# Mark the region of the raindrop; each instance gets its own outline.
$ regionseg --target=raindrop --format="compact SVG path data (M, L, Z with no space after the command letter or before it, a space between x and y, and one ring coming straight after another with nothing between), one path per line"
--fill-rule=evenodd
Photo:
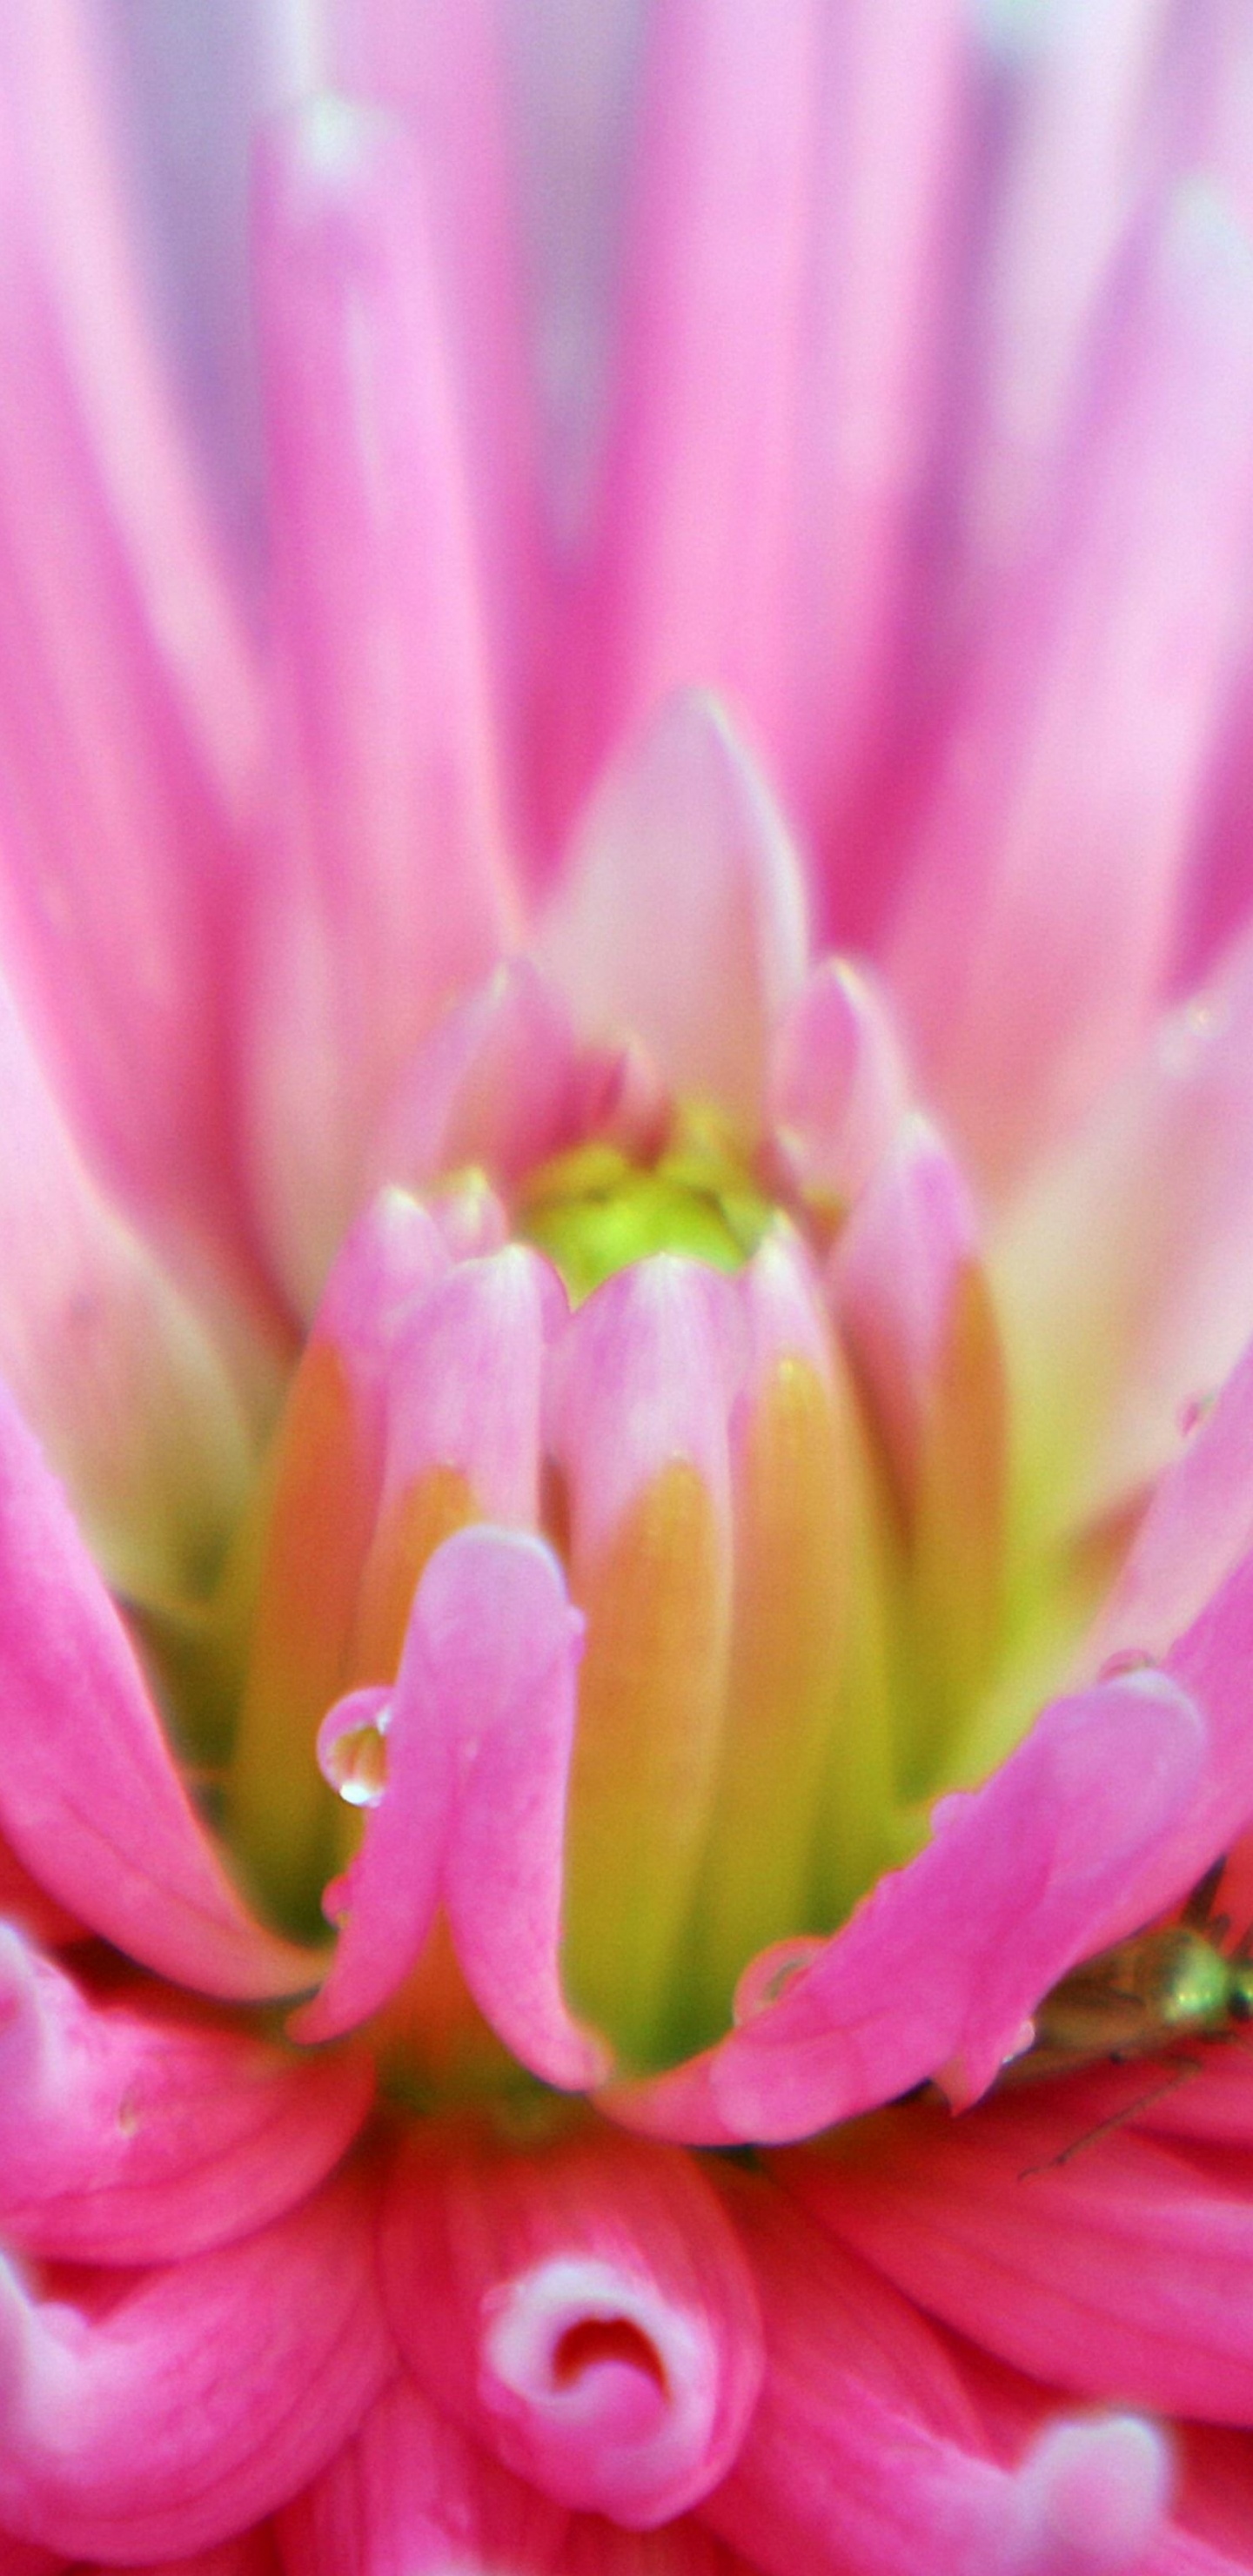
M330 1784L345 1803L356 1808L373 1808L380 1803L387 1785L386 1750L384 1738L377 1726L370 1724L348 1730L325 1749L323 1767Z

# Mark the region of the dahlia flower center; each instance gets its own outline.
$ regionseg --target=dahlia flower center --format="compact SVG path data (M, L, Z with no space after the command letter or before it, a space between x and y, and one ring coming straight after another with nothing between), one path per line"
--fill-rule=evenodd
M661 1152L652 1162L634 1161L617 1145L599 1139L556 1155L530 1174L515 1202L518 1233L550 1255L576 1302L583 1299L612 1275L648 1255L664 1251L689 1255L725 1272L736 1272L760 1245L774 1211L756 1183L732 1135L717 1115L693 1107L678 1117Z

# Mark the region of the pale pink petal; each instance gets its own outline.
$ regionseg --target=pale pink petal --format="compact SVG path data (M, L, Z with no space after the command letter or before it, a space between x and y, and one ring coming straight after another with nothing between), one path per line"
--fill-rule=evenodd
M841 1327L869 1396L903 1495L911 1499L929 1404L952 1323L955 1296L978 1251L978 1219L960 1168L940 1139L921 1118L910 1117L893 1150L864 1191L837 1243L831 1269L833 1297Z
M918 2576L1106 2576L1141 2576L1167 2500L1164 2445L1155 2431L1112 2417L1099 2430L1075 2425L1050 2428L1007 2469L1000 2465L941 2340L917 2312L855 2258L819 2237L761 2188L732 2202L760 2285L767 2337L765 2382L759 2406L732 2475L703 2508L705 2517L769 2576L790 2576L798 2567L825 2576ZM1075 2503L1086 2491L1086 2521L1076 2530Z
M546 1334L566 1315L564 1293L547 1263L526 1247L514 1244L481 1259L461 1262L433 1289L396 1340L391 1370L383 1510L431 1469L453 1470L464 1477L476 1510L490 1520L533 1524L538 1515L542 1373Z
M1207 1753L1206 1729L1191 1699L1163 1675L1137 1673L1052 1704L998 1773L980 1790L943 1799L933 1812L933 1841L907 1868L884 1878L846 1926L785 1987L706 2056L648 2086L615 2094L606 2105L635 2128L714 2143L798 2137L888 2099L938 2071L955 2099L981 2092L1013 2049L1034 2003L1074 1962L1167 1903L1182 1837L1190 1831Z
M1016 83L1018 95L983 283L985 347L972 440L974 451L965 533L968 560L976 577L988 578L1011 562L1041 500L1044 478L1060 444L1101 294L1109 287L1111 264L1146 177L1147 105L1169 13L1169 0L1107 0L1095 7L1065 0L1028 23Z
M882 906L884 859L849 822L861 820L861 800L883 763L900 757L904 710L903 649L925 604L918 595L918 521L942 420L940 369L965 202L961 178L973 107L969 12L956 0L856 0L823 13L818 81L818 148L813 181L799 443L784 771L819 842L824 874L824 921L862 938Z
M403 2351L422 2384L511 2467L563 2503L606 2514L631 2528L651 2529L710 2491L734 2458L757 2397L761 2332L750 2281L732 2230L692 2161L600 2131L574 2135L532 2155L504 2152L460 2136L449 2150L416 2138L395 2171L383 2223L381 2259L389 2308Z
M352 2438L302 2495L284 2509L277 2520L281 2553L286 2576L448 2576L449 2567L507 2569L523 2576L549 2576L556 2567L567 2517L560 2508L509 2473L450 2421L444 2404L430 2402L407 2375L397 2379L372 2406Z
M1140 1654L1157 1661L1200 1614L1238 1562L1253 1550L1253 1348L1247 1349L1221 1391L1191 1427L1181 1456L1162 1476L1114 1586L1083 1644L1079 1665L1084 1676L1094 1675L1115 1655Z
M406 1067L371 1152L371 1167L381 1179L400 1179L414 1186L463 1166L481 1166L499 1181L514 1182L573 1137L577 1079L572 1032L566 1003L526 959L515 958L497 967L487 981L445 1013Z
M763 777L717 702L701 694L671 700L596 796L580 829L564 881L539 933L539 960L567 992L581 1031L592 1038L635 1036L674 1090L717 1102L752 1127L760 1121L771 1032L804 978L807 944L804 890L796 852Z
M5 1248L0 1284L0 1364L17 1400L68 1485L96 1553L118 1588L141 1598L182 1594L211 1575L244 1494L251 1461L238 1395L202 1324L140 1240L102 1198L72 1139L6 991L0 985L0 1087L5 1109L0 1142L0 1232Z
M20 1859L59 1902L144 1964L204 1992L252 1997L297 1991L315 1972L308 1957L260 1930L238 1900L185 1794L129 1639L40 1452L7 1396L0 1395L0 1826Z
M282 842L262 887L252 994L259 1167L268 1219L287 1268L307 1297L357 1196L360 1155L405 1057L444 1000L491 964L503 941L510 902L502 870L486 688L457 434L435 291L423 242L420 180L411 139L389 113L326 98L271 128L261 164L257 214L258 283L272 461L278 633L285 690L285 804L275 823Z
M743 706L762 742L776 742L789 673L788 577L798 409L805 381L805 240L813 198L820 12L811 0L757 0L730 12L713 0L679 0L649 20L644 98L635 139L638 180L619 353L621 401L607 441L600 497L599 556L587 632L602 648L594 758L676 687L712 683Z
M18 2534L92 2558L153 2560L204 2549L261 2519L321 2468L343 2442L396 2365L375 2287L371 2194L352 2181L329 2186L293 2213L239 2243L142 2276L96 2318L67 2305L34 2302L7 2269L0 2280L0 2336L5 2362L0 2403L0 2518Z
M5 786L0 805L0 917L6 960L82 1136L135 1205L240 1238L243 1228L227 1129L222 1027L215 992L224 965L220 903L234 835L256 788L258 684L190 469L181 424L151 344L112 169L101 69L70 0L46 8L6 10L0 35L3 148L2 370L23 389L0 423L0 565L9 609L3 639Z
M591 1563L611 1539L652 1478L674 1459L688 1460L698 1473L728 1534L730 1513L727 1438L727 1381L742 1333L735 1294L728 1283L699 1263L667 1253L650 1257L611 1277L574 1314L550 1361L547 1441L570 1483L573 1557L577 1565Z
M773 1048L769 1100L773 1150L780 1152L789 1181L829 1216L839 1214L861 1194L890 1145L907 1107L907 1083L900 1047L884 1001L870 977L846 960L829 957L816 966L782 1022Z
M404 109L422 148L424 210L441 313L445 318L458 421L463 440L474 563L501 726L511 819L528 842L535 830L534 797L543 791L553 673L549 667L552 572L537 463L529 325L532 283L519 230L510 100L504 94L499 0L461 0L450 10L438 0L332 0L320 13L320 79L352 96L388 99Z
M1050 2086L1008 2091L956 2121L934 2103L901 2107L875 2140L874 2157L827 2160L820 2154L784 2160L789 2185L818 2219L932 2313L1019 2368L1075 2393L1104 2399L1112 2388L1132 2403L1218 2422L1248 2423L1253 2383L1253 2226L1247 2190L1248 2155L1191 2143L1175 2146L1117 2125L1085 2144L1082 2103L1053 2102ZM1154 2068L1140 2068L1141 2092L1152 2090Z
M1020 580L1008 588L959 689L914 853L891 968L931 1091L982 1168L1003 1181L1082 1114L1140 1041L1167 961L1178 883L1196 834L1199 799L1230 683L1253 507L1253 252L1224 206L1201 190L1173 201L1127 294L1061 482L1060 527L1042 530Z
M1206 990L1163 1020L1141 1059L1075 1144L1045 1168L1008 1218L993 1263L1019 1408L1058 1513L1072 1519L1119 1505L1176 1456L1188 1408L1211 1398L1243 1349L1253 1308L1253 945L1243 936Z
M246 2234L302 2199L337 2163L369 2111L374 2086L370 2061L343 2057L293 2064L289 2055L239 2030L162 2009L95 2008L60 1972L31 1954L8 1927L0 1927L0 2228L7 2242L45 2256L120 2264L167 2261Z

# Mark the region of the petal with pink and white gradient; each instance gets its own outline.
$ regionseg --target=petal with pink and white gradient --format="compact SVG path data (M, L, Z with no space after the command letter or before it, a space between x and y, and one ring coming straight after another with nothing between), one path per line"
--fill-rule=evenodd
M140 2276L96 2317L66 2303L33 2301L7 2268L0 2278L0 2334L4 2355L0 2411L0 2520L21 2535L87 2557L158 2559L210 2547L261 2519L321 2468L349 2434L396 2366L374 2279L373 2196L356 2179L330 2184L300 2208L243 2241Z

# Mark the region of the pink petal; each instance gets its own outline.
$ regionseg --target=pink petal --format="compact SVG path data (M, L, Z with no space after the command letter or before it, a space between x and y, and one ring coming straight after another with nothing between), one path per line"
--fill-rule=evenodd
M1137 1652L1160 1661L1174 1640L1199 1616L1238 1561L1253 1551L1253 1348L1247 1350L1212 1405L1193 1426L1181 1455L1161 1478L1113 1588L1083 1646L1081 1661L1085 1676L1095 1673L1115 1655Z
M1145 1053L1080 1140L1045 1169L1009 1219L996 1255L996 1275L1020 1407L1042 1452L1041 1471L1070 1520L1117 1506L1177 1455L1184 1408L1207 1401L1235 1363L1247 1338L1253 1291L1253 944L1243 937L1203 993L1163 1021ZM1077 1241L1088 1246L1082 1263L1072 1257Z
M141 2570L135 2567L113 2572L113 2576L282 2576L271 2525L266 2526L207 2550ZM77 2576L89 2576L89 2572L80 2569Z
M0 1286L0 1362L14 1394L71 1491L95 1549L114 1583L134 1597L175 1596L198 1587L213 1569L242 1500L251 1464L247 1431L227 1368L197 1317L138 1238L104 1201L80 1157L7 994L0 986L0 1088L6 1109L0 1143L0 1230L6 1247Z
M0 2227L7 2241L45 2256L110 2263L162 2262L244 2235L302 2199L337 2163L369 2111L374 2081L368 2061L341 2058L294 2064L287 2054L239 2031L159 2010L95 2009L66 1977L28 1952L16 1934L0 1925Z
M769 1096L771 1131L783 1130L782 1148L789 1177L807 1199L834 1216L857 1199L887 1152L907 1106L905 1067L885 1003L868 977L845 959L827 958L816 966L782 1022L774 1046Z
M1111 2391L1158 2411L1246 2424L1253 2381L1253 2229L1247 2189L1247 2156L1228 2150L1171 2145L1117 2126L1085 2145L1082 2104L1052 2101L1050 2085L1005 2092L960 2120L929 2103L896 2110L874 2138L873 2160L857 2155L829 2163L820 2155L786 2161L788 2183L815 2216L928 2310L1013 2365L1065 2389L1103 2399ZM1140 2068L1141 2092L1152 2091L1153 2068Z
M635 138L638 190L619 352L622 404L607 441L600 499L600 555L588 632L605 643L596 752L650 714L662 695L677 686L712 683L741 702L764 743L776 741L788 673L788 572L798 407L803 388L806 233L811 211L820 11L808 0L728 12L711 0L681 0L649 21L644 101Z
M1143 1897L1168 1875L1177 1889L1177 1845L1195 1804L1207 1751L1206 1730L1191 1699L1165 1675L1128 1676L1050 1705L998 1773L979 1790L943 1799L932 1814L934 1840L906 1869L886 1876L848 1924L780 1994L706 2056L647 2086L613 2095L610 2107L633 2127L712 2143L799 2137L898 2094L939 2069L953 2098L968 2099L988 2085L1013 2047L1033 2004L1075 1961L1143 1921L1155 1906Z
M532 280L519 225L514 100L506 96L502 52L509 30L493 0L459 0L456 9L408 5L408 0L332 0L319 19L324 48L320 79L351 97L382 98L401 106L423 144L423 203L462 436L475 571L482 595L485 632L512 791L509 815L527 838L535 824L531 800L544 786L552 579L533 417Z
M326 1901L345 1917L336 1959L322 1993L292 2024L301 2039L326 2038L360 2020L397 1987L416 1958L442 1892L466 1982L492 2025L534 2070L556 2085L583 2086L605 2073L604 2056L564 2008L559 1975L564 1820L580 1623L569 1607L559 1566L537 1538L482 1526L460 1532L435 1552L419 1585L395 1690L357 1694L333 1713L323 1737L373 1722L386 1733L387 1784L367 1818L363 1850Z
M485 983L445 1013L407 1065L386 1115L370 1160L381 1178L400 1178L414 1186L466 1165L481 1165L498 1180L512 1183L571 1139L576 1077L573 1036L565 1003L526 959L515 958L499 965Z
M760 2286L768 2339L762 2398L732 2475L703 2508L706 2518L769 2576L789 2576L798 2567L833 2576L871 2568L879 2576L1001 2576L1009 2569L1027 2576L1140 2576L1165 2505L1164 2446L1151 2430L1113 2417L1101 2428L1051 2427L1008 2472L999 2464L938 2336L912 2308L854 2257L829 2244L759 2188L732 2201ZM1086 2527L1076 2533L1073 2506L1086 2487Z
M371 2407L351 2439L301 2496L285 2507L278 2520L282 2558L290 2576L402 2576L446 2576L451 2564L517 2570L519 2576L547 2576L556 2564L567 2517L558 2507L512 2476L450 2421L444 2405L430 2402L406 2375L396 2380Z
M68 2306L33 2303L10 2272L0 2283L0 2330L6 2357L0 2450L0 2518L19 2534L90 2558L154 2560L206 2548L259 2520L318 2471L346 2438L395 2365L374 2282L371 2195L356 2182L333 2184L284 2218L237 2244L144 2274L95 2320Z
M24 389L0 427L0 563L10 608L4 635L5 786L0 907L6 960L82 1136L133 1204L240 1238L215 983L223 966L219 904L234 835L254 792L259 732L258 682L190 467L180 420L150 342L134 256L110 165L101 65L69 0L5 13L0 79L4 105L3 372Z
M463 1639L460 1683L450 1688L448 1706L457 1715L460 1782L445 1875L445 1900L460 1966L472 1994L491 2025L518 2058L551 2085L585 2089L608 2073L606 2053L565 2008L560 1975L564 1833L583 1621L569 1606L559 1564L537 1541L482 1528L449 1542L440 1571L442 1617Z
M667 1254L648 1257L613 1276L574 1314L549 1364L548 1444L571 1484L572 1552L576 1566L591 1563L608 1544L650 1480L673 1458L691 1462L711 1496L720 1520L729 1528L727 1391L742 1335L735 1290L701 1263Z
M1198 805L1231 677L1253 494L1253 256L1223 207L1198 189L1172 204L1127 296L1061 484L1060 527L1047 529L986 633L958 695L907 887L891 968L934 1095L984 1170L1003 1180L1083 1114L1140 1041L1166 962L1177 888L1196 833Z
M460 1263L429 1294L397 1338L391 1372L384 1511L433 1468L452 1469L464 1477L477 1510L492 1520L533 1524L538 1516L540 1409L545 1337L566 1313L564 1296L547 1262L516 1243L483 1259Z
M257 1927L236 1897L186 1797L125 1630L73 1523L66 1503L9 1399L0 1393L0 1824L20 1859L59 1902L144 1964L202 1991L246 1998L290 1992L311 1981L311 1961Z
M691 2161L596 2130L525 2156L458 2140L449 2154L416 2138L395 2172L384 2219L380 2253L389 2306L407 2359L423 2385L511 2467L563 2503L602 2513L632 2529L651 2529L709 2492L735 2457L758 2392L760 2331L751 2288L732 2230Z
M483 972L500 949L510 906L502 871L483 653L453 402L425 239L416 156L398 119L327 97L271 129L261 167L257 214L258 277L273 475L280 645L286 682L290 765L279 872L263 886L262 960L254 979L258 1146L268 1208L286 1264L307 1296L355 1200L360 1153L404 1058L448 995Z
M977 1217L958 1164L926 1122L914 1116L902 1129L896 1146L867 1187L839 1239L832 1263L833 1294L842 1329L869 1394L904 1496L911 1498L923 1433L958 1289L977 1252Z
M884 764L899 762L906 707L902 662L911 624L928 611L919 596L918 529L944 407L940 373L964 203L960 174L971 146L972 52L968 14L957 0L853 0L853 5L823 12L817 82L817 157L811 184L811 270L805 318L791 608L790 688L784 765L824 861L824 918L861 941L883 906L884 853L856 829L867 787Z
M751 1125L760 1119L772 1026L800 986L806 963L805 897L796 853L761 774L715 700L686 695L667 703L636 747L600 790L580 831L563 886L541 929L540 959L569 995L581 1031L594 1038L636 1036L673 1089L713 1100Z

